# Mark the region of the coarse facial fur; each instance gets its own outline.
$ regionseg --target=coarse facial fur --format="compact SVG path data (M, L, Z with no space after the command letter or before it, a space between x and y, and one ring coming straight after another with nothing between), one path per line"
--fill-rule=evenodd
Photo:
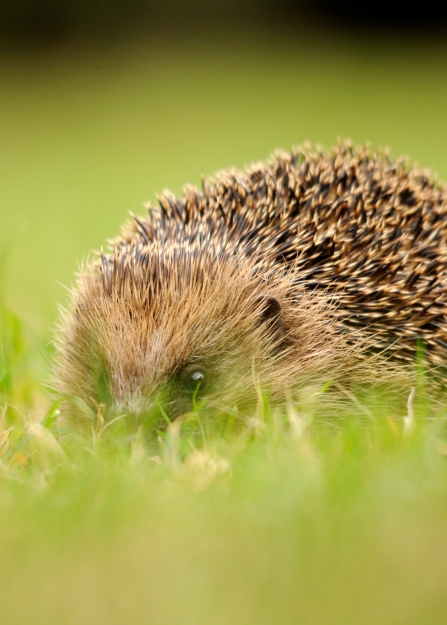
M82 273L74 297L74 312L67 314L60 336L57 370L57 389L63 396L77 397L93 409L103 403L110 417L125 414L137 423L159 423L162 411L171 419L192 410L194 405L205 400L206 408L224 411L236 405L240 411L256 402L258 386L265 389L272 401L283 399L296 382L322 385L330 376L347 374L357 359L356 349L336 327L332 315L334 308L328 298L296 287L292 271L276 271L262 266L261 259L248 259L211 246L201 250L175 246L166 249L158 243L133 243L126 249L118 248L112 260L104 257L102 265ZM206 377L206 387L194 389L188 385L189 375L200 370Z

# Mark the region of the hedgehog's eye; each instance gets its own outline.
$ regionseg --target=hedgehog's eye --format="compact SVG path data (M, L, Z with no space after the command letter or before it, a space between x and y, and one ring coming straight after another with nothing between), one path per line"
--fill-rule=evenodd
M188 389L193 392L202 391L206 388L207 384L207 377L204 371L199 369L197 369L190 372L186 380L186 385Z

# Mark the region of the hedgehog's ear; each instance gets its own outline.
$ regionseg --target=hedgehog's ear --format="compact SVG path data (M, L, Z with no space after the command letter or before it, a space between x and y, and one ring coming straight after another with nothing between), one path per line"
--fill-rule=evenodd
M260 324L265 323L269 325L270 330L274 335L274 337L277 341L281 339L284 333L284 325L283 321L282 308L281 304L277 298L271 295L261 294L256 297L255 300L260 309L260 318L259 320Z

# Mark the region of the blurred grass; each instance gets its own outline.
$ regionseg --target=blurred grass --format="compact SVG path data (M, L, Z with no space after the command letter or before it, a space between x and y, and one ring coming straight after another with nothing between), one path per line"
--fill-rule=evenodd
M347 405L343 416L334 421L331 409L298 410L291 405L286 413L259 410L241 431L221 433L208 424L204 437L193 437L174 422L163 437L144 446L137 435L130 444L122 441L112 427L84 440L73 434L63 443L58 442L54 404L39 418L29 398L12 407L12 401L27 375L15 376L4 395L0 423L0 593L2 622L48 624L199 624L296 623L443 625L447 606L447 543L444 535L447 521L447 435L445 410L432 410L426 402L413 401L407 414L391 412L373 396L363 396L361 410ZM9 362L14 362L14 340L9 340Z
M200 183L200 174L266 157L276 146L285 148L307 139L330 146L340 136L391 148L435 169L447 180L446 51L441 41L341 38L334 33L275 36L261 31L256 34L196 40L187 36L171 41L157 39L107 50L68 50L34 56L3 55L0 59L0 246L6 261L0 319L0 621L13 624L141 623L201 625L263 623L421 625L444 623L447 606L447 496L445 410L428 405L420 391L414 402L415 420L404 435L405 406L397 413L385 396L360 398L373 418L351 405L336 420L330 409L279 415L259 414L239 433L208 431L206 441L194 440L173 427L165 438L144 448L138 438L126 446L111 428L87 441L71 435L62 445L57 438L56 410L39 382L48 374L48 326L56 317L56 302L66 297L60 283L70 284L78 261L116 234L128 211L143 212L142 203L166 186L179 193L184 182Z

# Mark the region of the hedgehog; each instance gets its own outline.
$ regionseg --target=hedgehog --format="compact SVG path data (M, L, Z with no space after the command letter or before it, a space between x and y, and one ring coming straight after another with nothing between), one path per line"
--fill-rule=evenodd
M256 163L242 171L233 169L202 180L202 188L185 187L182 198L166 191L158 199L158 209L148 205L147 217L132 216L110 248L82 269L58 334L54 386L75 415L78 402L96 412L101 405L110 419L123 415L134 424L154 424L162 419L175 420L199 406L214 411L249 413L263 388L272 403L284 402L295 388L317 388L329 380L339 384L388 376L394 362L412 364L421 343L428 365L438 369L444 365L447 353L446 285L447 191L428 171L419 171L402 158L393 160L387 150L376 152L344 142L329 151L307 145L288 152L276 151L266 163Z

